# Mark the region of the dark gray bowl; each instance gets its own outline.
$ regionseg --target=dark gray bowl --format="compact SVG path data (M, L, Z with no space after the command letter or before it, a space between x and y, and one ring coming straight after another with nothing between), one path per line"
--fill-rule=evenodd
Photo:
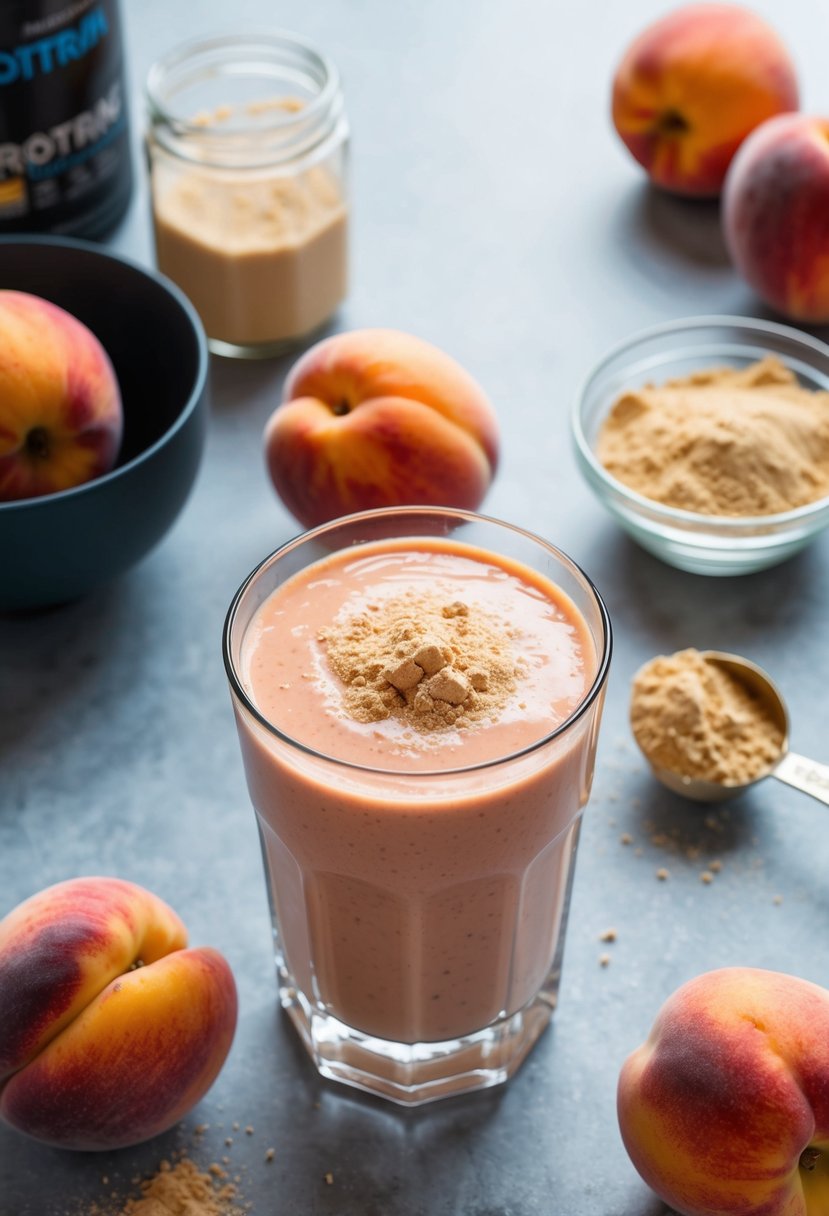
M44 297L69 311L94 332L110 356L119 382L124 408L124 436L117 466L109 473L74 489L27 500L0 502L0 611L36 608L76 599L114 578L140 560L160 540L184 506L199 467L206 429L207 346L200 320L185 296L170 281L95 244L62 238L0 237L0 288L25 291Z

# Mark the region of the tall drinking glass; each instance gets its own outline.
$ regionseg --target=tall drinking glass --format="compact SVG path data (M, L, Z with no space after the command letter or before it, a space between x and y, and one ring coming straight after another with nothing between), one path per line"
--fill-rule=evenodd
M557 1001L567 918L581 818L590 789L611 647L611 627L603 602L587 576L562 552L525 530L472 513L441 508L409 507L367 512L333 521L294 539L265 559L247 578L230 605L224 632L224 653L249 791L258 821L272 917L280 998L321 1074L407 1105L500 1083L514 1072L549 1021ZM476 722L474 762L432 766L371 758L371 729L350 737L347 725L336 750L308 725L278 726L257 702L251 667L254 641L270 630L270 644L287 653L313 641L329 623L326 597L337 580L347 589L353 570L380 570L383 553L397 549L438 556L443 586L451 588L453 564L490 563L485 581L502 598L504 618L510 620L517 578L528 595L562 617L563 636L580 638L583 667L579 692L563 719L528 727L515 709L514 743L505 749L502 735ZM314 689L319 668L302 674L307 687L279 684L292 711L295 698L318 695L317 720L336 733L342 712ZM297 583L308 592L274 615L261 616ZM474 581L458 584L456 599L474 597Z

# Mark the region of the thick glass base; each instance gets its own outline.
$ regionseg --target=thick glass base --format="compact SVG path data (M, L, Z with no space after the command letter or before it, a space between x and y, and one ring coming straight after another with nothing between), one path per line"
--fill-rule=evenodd
M303 334L290 337L255 343L235 343L207 336L207 345L212 354L228 358L252 360L273 358L290 353L308 345L322 337L328 325L328 320L316 326L311 330Z
M213 354L228 358L245 359L251 360L272 358L293 351L308 339L304 338L281 339L269 342L245 345L227 342L208 336L207 341L208 348Z
M555 1007L560 971L552 972L540 993L523 1009L463 1038L437 1042L402 1044L369 1036L345 1025L330 1014L314 1007L294 985L288 973L280 967L280 999L320 1074L326 1077L405 1106L412 1106L501 1084L514 1074L549 1022Z

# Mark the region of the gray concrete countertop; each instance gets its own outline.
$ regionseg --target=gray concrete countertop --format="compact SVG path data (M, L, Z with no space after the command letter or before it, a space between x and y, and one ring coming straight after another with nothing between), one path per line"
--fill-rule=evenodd
M721 810L708 812L668 794L651 781L630 737L626 716L630 676L650 656L689 645L740 651L771 670L788 698L796 750L828 760L825 707L829 673L829 534L784 566L740 579L706 579L674 571L634 546L602 511L579 478L570 449L567 415L580 382L608 346L657 320L702 313L766 314L727 264L715 205L682 203L649 190L609 126L607 93L615 62L630 37L665 8L660 0L571 5L499 0L350 1L236 0L232 12L218 0L126 0L126 17L138 182L129 215L109 243L142 261L152 262L147 194L140 151L141 83L153 58L194 33L273 24L303 33L328 51L341 68L353 130L353 291L333 328L387 325L414 332L450 351L487 387L505 424L503 465L483 509L549 537L584 566L607 600L617 641L594 788L580 846L559 1011L521 1071L506 1087L407 1113L319 1079L277 1007L264 883L220 655L220 628L233 591L258 560L297 531L265 477L261 435L292 359L245 364L213 359L209 443L194 493L171 533L141 565L97 596L50 612L0 621L0 915L45 885L79 874L115 874L147 885L179 910L195 942L223 950L240 984L240 1022L231 1056L214 1088L178 1129L133 1149L103 1155L60 1153L0 1127L0 1216L64 1216L134 1192L133 1180L182 1147L202 1166L224 1158L258 1216L656 1216L665 1209L640 1181L623 1151L615 1116L615 1082L624 1057L643 1039L664 997L692 975L727 963L769 967L827 982L829 844L825 808L771 781ZM825 66L829 11L804 0L753 4L782 32L800 67L805 109L826 111ZM715 858L723 867L709 886L699 874ZM599 938L612 925L619 938L607 946Z

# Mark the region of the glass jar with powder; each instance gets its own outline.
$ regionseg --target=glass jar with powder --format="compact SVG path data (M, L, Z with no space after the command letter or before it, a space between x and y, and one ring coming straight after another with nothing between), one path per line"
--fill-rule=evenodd
M346 178L348 129L338 72L326 57L294 35L271 33L218 37L188 43L171 51L151 68L147 83L150 126L147 139L157 266L186 292L199 313L214 353L245 357L276 354L307 339L331 317L346 295L348 207Z

